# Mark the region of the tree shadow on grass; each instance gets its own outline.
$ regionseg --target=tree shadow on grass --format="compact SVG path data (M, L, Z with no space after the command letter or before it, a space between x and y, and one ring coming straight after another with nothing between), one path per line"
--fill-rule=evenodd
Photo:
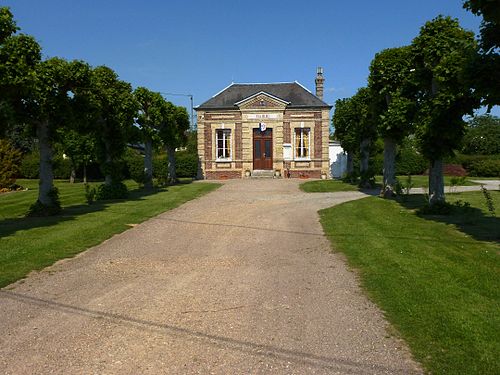
M406 196L404 199L397 200L398 203L407 209L415 210L417 215L424 219L443 223L454 226L459 230L477 240L482 241L496 242L500 244L500 218L488 215L478 208L474 207L461 208L454 208L452 212L448 215L432 215L419 213L417 210L425 205L426 201L424 195L418 194Z
M84 204L73 205L64 207L60 214L54 216L38 217L8 218L0 221L0 238L11 235L19 231L37 228L54 226L62 222L75 220L79 216L104 210L114 204L133 201L139 201L144 200L144 197L153 195L167 191L167 188L157 188L153 189L135 189L129 191L129 197L126 199L97 201L90 205Z

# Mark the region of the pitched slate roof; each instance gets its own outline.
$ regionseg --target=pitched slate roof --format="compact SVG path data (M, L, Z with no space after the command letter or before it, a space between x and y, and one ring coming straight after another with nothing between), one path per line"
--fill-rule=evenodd
M234 83L229 86L217 94L207 101L198 106L196 109L206 110L207 109L236 109L238 105L234 104L260 92L264 92L290 103L286 108L308 108L312 107L331 108L331 106L321 100L310 92L297 82L292 82L288 83L278 83L240 84Z

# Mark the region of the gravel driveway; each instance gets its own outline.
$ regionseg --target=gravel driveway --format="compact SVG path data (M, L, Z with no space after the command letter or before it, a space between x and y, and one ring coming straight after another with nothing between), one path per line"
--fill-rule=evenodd
M71 259L60 262L0 291L0 374L62 373L67 374L253 374L262 373L287 374L421 374L420 366L413 361L405 344L393 336L382 314L366 297L360 289L354 273L349 270L341 256L330 252L329 242L323 235L317 213L319 209L362 197L358 192L306 194L298 190L299 180L245 180L227 182L218 190L141 224Z

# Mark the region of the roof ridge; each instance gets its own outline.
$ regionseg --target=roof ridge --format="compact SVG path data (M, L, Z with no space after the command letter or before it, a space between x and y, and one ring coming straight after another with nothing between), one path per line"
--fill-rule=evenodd
M240 83L236 82L232 84L239 85L264 85L281 84L289 84L298 83L295 81L296 82L289 81L284 82L258 82Z
M227 89L235 84L233 81L232 83L227 86L212 96L212 98L213 98L221 93Z

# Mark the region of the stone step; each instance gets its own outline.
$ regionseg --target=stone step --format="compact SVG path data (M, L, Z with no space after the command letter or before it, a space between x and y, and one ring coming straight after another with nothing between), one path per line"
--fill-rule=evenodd
M251 174L251 177L254 178L273 178L274 176L274 171L272 170L253 170Z

